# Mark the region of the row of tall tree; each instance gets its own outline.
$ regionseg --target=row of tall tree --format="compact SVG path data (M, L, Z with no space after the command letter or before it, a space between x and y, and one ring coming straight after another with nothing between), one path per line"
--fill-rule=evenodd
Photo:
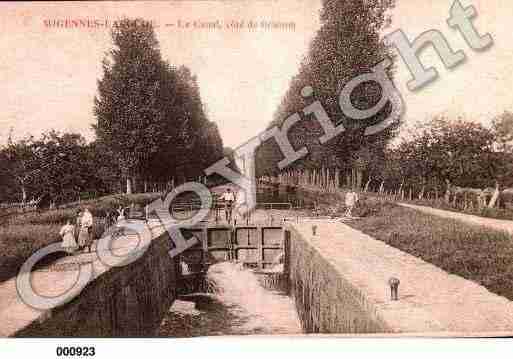
M178 68L172 66L162 58L154 30L151 26L121 26L113 29L112 35L114 47L103 61L103 77L98 83L98 94L95 100L94 111L98 122L94 127L98 143L111 157L126 180L126 192L130 193L135 182L161 181L173 178L180 181L199 176L206 167L222 157L223 146L216 124L207 119L196 78L184 65Z
M438 117L417 127L400 141L394 141L401 125L400 117L385 130L372 136L364 136L365 128L381 120L390 113L391 103L373 117L363 121L356 121L345 116L338 105L338 97L347 82L359 75L370 72L372 67L386 58L395 59L379 37L383 29L390 23L389 12L394 6L394 0L357 0L353 1L323 0L320 16L321 27L311 43L297 75L292 78L288 89L275 113L274 119L267 127L281 126L288 117L296 113L302 118L288 133L289 139L296 150L306 145L309 151L308 155L292 164L284 173L291 170L314 169L321 174L330 169L341 177L335 181L342 185L362 189L367 185L377 190L383 182L385 188L397 190L401 186L442 192L449 182L455 186L480 188L493 187L497 181L503 187L513 187L513 113L506 112L493 120L490 127L461 119ZM319 100L335 125L342 123L347 130L324 145L317 140L324 134L319 122L304 115L301 111L315 100ZM281 172L277 165L283 156L276 142L270 139L257 150L257 172L258 176L273 175ZM381 98L381 92L378 85L371 82L357 86L351 97L354 106L361 109L369 108ZM312 98L303 98L301 91L305 86L311 86L314 92ZM393 78L393 71L389 71L389 77Z
M388 12L394 5L394 0L359 0L351 1L323 0L320 15L321 26L311 43L307 53L302 62L298 74L291 79L289 89L285 94L268 128L282 125L286 118L297 112L302 118L289 132L289 139L296 149L306 145L310 153L301 160L294 163L291 167L304 168L336 167L345 170L355 168L368 151L373 151L372 156L383 157L386 144L394 137L400 118L384 131L372 136L364 136L365 128L380 121L391 112L390 102L376 115L366 120L359 121L346 117L339 106L338 99L339 93L349 81L358 76L371 71L372 67L392 55L380 39L380 31L389 24ZM319 100L335 125L342 123L347 131L326 143L321 145L317 139L323 135L322 127L312 118L307 118L300 111L315 100ZM259 175L272 174L280 170L275 166L283 157L276 143L269 139L257 152L257 170ZM381 98L381 90L376 83L365 83L356 88L351 97L353 104L357 107L363 109L369 108ZM306 86L312 86L313 96L306 99L301 96L301 90ZM390 71L390 78L394 74Z
M487 127L480 123L459 118L455 120L440 116L411 128L403 138L392 145L387 146L381 156L373 156L376 152L364 146L356 152L357 160L353 162L353 167L349 172L336 167L319 167L311 169L287 169L275 176L280 182L295 185L322 187L328 191L341 187L352 188L362 191L370 191L398 195L403 199L408 198L444 198L448 204L450 199L454 204L463 197L467 200L476 199L489 201L492 208L497 198L493 201L494 194L500 192L501 199L510 202L513 197L513 113L507 111L493 119L492 126Z
M179 183L194 179L203 174L204 169L223 157L223 144L216 124L208 120L205 107L202 102L196 78L186 66L174 67L162 58L154 30L149 22L140 21L136 22L126 19L127 26L115 26L112 31L113 48L107 54L103 62L103 76L98 82L98 92L93 106L96 122L93 126L96 139L88 144L80 134L51 132L43 134L38 138L30 136L15 142L10 135L7 145L0 147L0 201L24 202L32 198L46 198L57 203L77 199L81 192L101 194L125 191L129 193L153 190L156 183L162 184Z

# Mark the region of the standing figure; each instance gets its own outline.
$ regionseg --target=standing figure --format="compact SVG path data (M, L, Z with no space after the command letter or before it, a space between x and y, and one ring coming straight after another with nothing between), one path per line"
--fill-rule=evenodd
M231 223L232 217L233 205L235 201L235 196L230 187L227 187L227 188L220 198L220 199L224 201L225 205L225 216L228 223Z
M77 245L79 250L81 250L83 249L83 245L80 237L81 221L82 216L83 212L80 208L76 211L75 230L75 238L77 238Z
M345 198L346 211L344 215L346 217L351 217L352 215L352 211L356 204L358 200L358 195L352 188L352 190L346 193Z
M84 247L83 248L87 247L89 252L91 252L91 247L93 240L93 217L91 213L87 207L83 213L80 220L79 244Z
M70 220L67 220L66 224L62 227L61 228L59 233L63 240L62 241L62 247L67 253L72 254L76 249L77 251L77 244L75 240L75 226L70 223Z
M124 208L121 206L119 206L117 210L118 214L117 219L117 221L123 221L125 219Z

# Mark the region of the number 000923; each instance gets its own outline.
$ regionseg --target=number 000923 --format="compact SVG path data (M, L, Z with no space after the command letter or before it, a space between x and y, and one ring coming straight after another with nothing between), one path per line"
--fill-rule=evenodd
M58 346L56 349L56 353L58 357L77 356L88 356L90 357L95 356L95 347L92 346L88 347L64 347Z

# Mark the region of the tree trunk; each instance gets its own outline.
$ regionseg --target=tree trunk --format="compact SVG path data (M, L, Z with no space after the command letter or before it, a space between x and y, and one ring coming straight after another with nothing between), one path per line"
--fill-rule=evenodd
M362 183L363 171L361 169L357 169L356 172L356 187L359 192L362 188Z
M371 183L372 178L370 176L368 180L366 183L364 190L364 192L368 192L370 183Z
M126 179L126 194L132 194L132 178L128 176Z
M137 193L138 192L137 185L137 177L133 176L132 179L132 191L133 193Z
M27 193L26 188L24 184L21 184L22 198L22 203L26 203L27 199Z
M449 204L450 199L451 187L450 181L446 179L446 190L444 199L447 204Z

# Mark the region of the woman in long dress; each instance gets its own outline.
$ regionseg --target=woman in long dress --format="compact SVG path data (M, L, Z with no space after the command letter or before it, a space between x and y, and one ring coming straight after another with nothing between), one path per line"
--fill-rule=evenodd
M77 248L77 244L75 240L75 226L71 224L69 220L68 220L64 226L61 229L59 233L63 240L62 241L62 248L67 252L70 254L74 252Z

